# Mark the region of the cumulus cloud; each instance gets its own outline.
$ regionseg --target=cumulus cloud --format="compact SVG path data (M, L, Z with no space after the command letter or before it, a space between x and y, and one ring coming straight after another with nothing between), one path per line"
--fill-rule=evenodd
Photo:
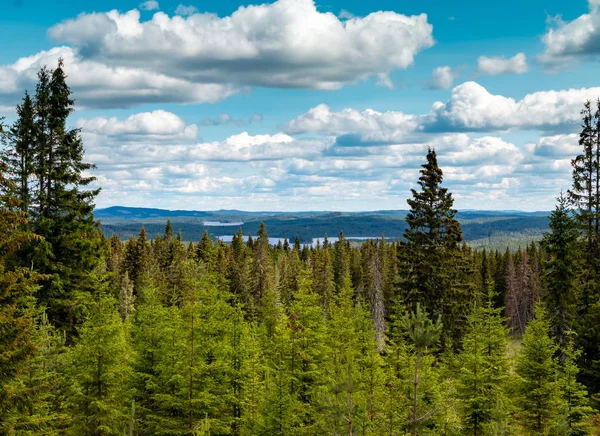
M514 207L538 208L544 202L551 205L559 183L569 179L570 169L569 161L578 151L577 134L562 134L542 137L533 143L516 143L495 135L479 136L461 132L425 133L414 129L415 118L407 116L414 136L405 142L364 144L360 147L339 147L339 137L360 128L367 133L383 128L392 132L406 121L406 114L346 110L335 112L323 105L317 109L323 113L293 124L297 132L257 135L242 133L219 141L205 142L195 140L196 126L187 124L174 114L159 111L132 115L126 119L100 118L78 120L87 148L86 159L99 165L95 173L103 189L99 204L129 203L159 201L164 208L193 197L196 205L209 200L212 207L226 207L232 200L240 207L253 207L257 201L268 202L270 208L294 209L289 201L305 202L315 209L379 208L382 202L401 208L416 179L428 145L436 148L445 179L445 185L454 193L460 207L500 207L509 197ZM538 204L532 202L532 191Z
M527 147L535 157L561 159L568 159L572 158L581 152L581 147L578 143L579 139L579 134L562 134L556 135L542 137L535 143L528 144Z
M338 145L347 142L381 142L400 141L407 138L418 126L418 117L400 112L380 112L370 109L359 111L349 108L344 109L338 112L331 111L329 106L322 104L311 109L307 112L288 122L284 129L287 132L292 134L315 133L338 136ZM360 134L360 138L354 137Z
M580 16L569 22L565 22L559 16L549 20L550 27L546 33L542 36L542 40L545 46L545 50L538 58L538 60L550 67L559 67L564 66L576 59L587 59L598 60L600 53L600 3L596 0L589 0L589 12Z
M528 67L526 57L524 53L519 53L511 58L499 57L494 57L480 56L477 61L478 65L478 72L482 74L489 75L512 74L522 74L528 72Z
M426 87L430 89L448 89L452 86L454 81L458 75L458 71L448 66L441 66L435 68L432 73L432 77L426 83Z
M99 117L88 119L78 119L77 126L87 135L95 135L113 139L120 142L131 141L137 142L142 141L157 142L195 141L198 136L198 127L194 124L188 125L178 115L162 110L135 114L123 120L113 117L109 118Z
M157 10L159 9L159 5L158 1L154 0L148 0L143 2L139 5L140 10L141 9L147 11L152 11Z
M0 66L0 103L13 104L21 98L24 89L33 89L37 80L37 73L42 66L54 67L60 57L64 60L64 67L69 77L69 84L77 99L78 108L84 107L105 108L118 108L129 107L140 104L173 102L171 103L211 103L221 100L241 91L238 86L219 84L205 84L195 83L184 79L176 78L139 68L119 66L112 66L99 62L82 59L75 49L68 47L57 47L47 51L43 51L31 56L18 59L14 64Z
M572 128L580 122L580 111L584 102L589 99L593 99L600 95L600 87L592 88L571 89L558 91L542 91L528 94L520 100L492 94L476 82L466 82L452 89L452 95L446 103L440 102L433 103L432 111L422 119L423 129L431 131L482 131L507 130L516 128L523 129L549 130L567 127Z
M418 134L448 132L488 132L518 129L549 131L572 130L580 124L580 111L585 101L597 98L600 94L600 87L537 92L526 95L520 100L490 93L486 88L473 81L464 83L453 88L450 98L445 102L438 101L433 104L430 112L426 114L409 114L399 111L378 112L372 109L361 111L349 108L333 112L329 106L321 104L300 115L286 124L284 130L291 134L303 134L316 133L337 136L338 145L347 145L405 142L412 140Z
M411 66L419 52L433 45L432 28L425 15L407 16L393 12L374 12L364 17L341 20L332 13L318 11L313 0L279 0L270 4L241 7L231 15L223 18L207 13L196 13L186 18L157 12L149 21L140 21L140 11L96 13L84 14L56 25L49 30L49 36L55 40L72 44L83 59L126 68L136 68L194 83L233 84L254 86L335 89L373 75L380 75Z

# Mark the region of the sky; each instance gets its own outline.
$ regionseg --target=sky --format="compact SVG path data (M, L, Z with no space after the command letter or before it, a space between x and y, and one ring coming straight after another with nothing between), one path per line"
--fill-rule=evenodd
M116 205L196 210L234 209L292 211L405 209L429 146L435 148L447 188L452 192L457 209L551 210L560 191L571 187L571 160L579 151L580 112L585 101L600 98L600 0L506 0L502 2L422 0L418 2L401 0L279 0L267 3L250 3L237 0L202 1L60 0L6 0L0 20L0 114L12 122L25 90L34 91L37 71L44 65L52 68L63 57L76 108L69 120L70 126L80 128L88 160L98 166L92 172L102 190L97 199L98 208Z

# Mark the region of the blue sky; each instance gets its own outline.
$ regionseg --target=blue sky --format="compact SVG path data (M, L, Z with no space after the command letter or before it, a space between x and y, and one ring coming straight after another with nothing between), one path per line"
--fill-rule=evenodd
M570 160L577 151L578 113L584 101L600 96L598 78L600 51L600 1L451 1L341 1L281 0L263 4L224 0L216 2L145 1L73 1L9 0L0 17L0 78L0 112L10 121L24 90L34 88L36 70L62 56L78 106L70 122L81 129L89 159L98 165L94 172L102 189L97 206L123 205L188 209L237 208L251 210L363 210L404 208L428 146L434 146L458 208L550 210L558 193L570 185Z

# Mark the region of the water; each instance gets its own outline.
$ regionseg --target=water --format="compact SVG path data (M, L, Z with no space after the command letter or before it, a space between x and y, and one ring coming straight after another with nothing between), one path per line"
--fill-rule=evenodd
M372 237L357 237L349 236L344 239L351 240L365 241L370 239L374 240L380 238ZM280 241L283 245L285 238L269 237L269 245L277 245ZM216 239L220 240L226 243L231 243L233 239L233 235L225 235L221 236L217 236ZM311 244L307 244L316 248L318 241L322 247L325 238L313 238ZM333 244L338 241L339 237L328 237L328 243ZM289 244L293 246L294 241L289 239L288 240ZM245 237L246 242L248 237ZM301 245L307 245L306 243Z
M203 221L203 226L210 227L217 227L236 226L241 226L245 223L243 222L230 222L210 221Z
M221 236L217 236L216 239L220 240L226 243L231 243L233 239L233 235L225 235ZM283 238L269 237L269 244L272 245L277 245L280 241L283 245L285 238ZM248 237L245 237L246 242L247 241Z

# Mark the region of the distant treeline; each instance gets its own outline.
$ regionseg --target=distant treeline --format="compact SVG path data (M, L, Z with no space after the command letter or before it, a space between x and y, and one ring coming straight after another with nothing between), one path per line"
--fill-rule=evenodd
M271 236L292 239L298 236L303 244L312 242L313 238L321 238L326 235L336 236L341 232L349 236L368 236L374 238L384 237L391 239L402 239L407 226L406 220L393 217L362 215L353 215L349 216L319 216L307 218L290 219L286 217L247 222L241 227L244 235L256 235L261 222L266 225ZM535 215L496 217L488 219L483 218L462 224L463 234L466 241L478 240L479 244L494 247L502 245L502 239L519 238L527 244L533 240L538 240L548 228L548 217ZM171 222L176 234L180 233L185 241L198 241L206 230L213 239L219 236L236 234L239 227L208 227L199 222L182 222L175 219ZM142 224L149 235L157 235L163 231L167 218L161 223L143 223L134 219L127 222L101 224L101 228L108 238L115 234L124 240L139 233Z

